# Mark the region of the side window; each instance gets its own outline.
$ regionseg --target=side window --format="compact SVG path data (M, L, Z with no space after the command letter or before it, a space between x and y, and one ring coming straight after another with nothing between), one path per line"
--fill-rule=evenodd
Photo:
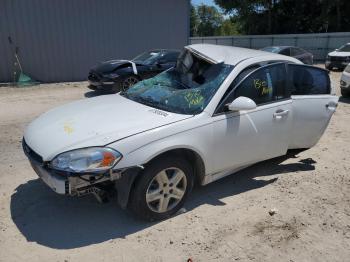
M241 71L238 75L232 82L221 99L219 103L219 108L218 106L217 111L222 112L224 107L222 103L225 101L225 103L227 103L232 102L233 97L231 93L231 97L232 98L228 97L233 89L234 88L235 88L238 83L242 80L249 74L253 71L262 66L258 64L256 64L251 66L250 66Z
M283 55L290 56L290 48L284 48L286 49L282 49L279 53Z
M305 95L326 94L330 94L331 89L330 86L330 81L328 73L326 70L310 66L289 64L288 69L291 86L291 95Z
M259 69L249 75L236 89L234 93L232 101L236 98L240 96L244 96L250 98L258 105L272 102L287 98L289 97L288 89L286 83L286 69L285 64L273 64L275 65L266 66Z

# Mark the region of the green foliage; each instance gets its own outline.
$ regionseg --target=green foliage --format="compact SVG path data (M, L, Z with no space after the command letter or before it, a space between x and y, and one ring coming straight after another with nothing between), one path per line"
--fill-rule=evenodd
M199 19L196 9L193 5L191 5L190 14L190 35L193 36L198 36L198 27L200 22Z
M190 22L190 36L203 36L226 35L231 35L239 33L236 24L235 26L234 20L229 18L225 18L223 14L215 7L202 4L197 7L191 5Z
M222 23L218 31L217 30L217 35L224 36L237 35L238 33L238 29L235 23L229 19L225 19Z
M223 21L223 17L221 13L213 6L208 6L203 4L197 7L197 12L200 22L198 28L198 35L201 36L208 36L215 35L217 31L218 32L221 25Z
M350 12L350 0L247 0L243 1L239 0L215 0L216 4L224 10L226 15L231 15L234 19L238 32L246 34L304 33L329 32L346 31L350 31L350 18L348 15Z

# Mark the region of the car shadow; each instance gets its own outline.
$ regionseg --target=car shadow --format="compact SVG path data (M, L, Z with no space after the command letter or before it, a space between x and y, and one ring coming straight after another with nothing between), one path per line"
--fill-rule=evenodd
M343 103L350 104L350 97L346 97L342 96L340 97L339 98L339 102Z
M38 179L34 179L18 186L11 198L11 218L21 233L26 237L27 241L35 242L48 247L58 249L69 249L86 246L118 238L124 238L128 235L153 226L158 222L146 222L136 219L128 212L119 208L113 198L106 204L99 204L92 195L79 198L58 195L52 191ZM291 172L300 171L314 170L315 161L311 159L305 159L292 163L285 164L281 162L294 156L289 155L262 162L235 174L203 187L196 187L185 205L185 210L191 210L204 204L219 205L226 205L220 199L236 195L268 185L276 181L280 175ZM263 180L257 178L276 175L277 177Z

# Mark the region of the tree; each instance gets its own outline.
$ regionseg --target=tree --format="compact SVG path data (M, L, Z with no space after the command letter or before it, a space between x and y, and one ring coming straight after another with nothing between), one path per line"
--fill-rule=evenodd
M350 27L350 18L344 14L350 13L350 0L247 0L243 1L239 0L214 0L224 11L234 17L239 31L246 34L262 34L285 33L305 33L334 31L349 31Z
M217 34L218 35L223 36L227 36L234 35L238 34L238 30L235 23L230 19L225 19L221 25Z
M190 36L198 36L199 16L198 18L198 16L196 8L191 4L190 11Z
M202 4L197 7L197 13L199 18L198 33L199 36L212 36L219 32L219 28L220 28L223 22L223 17L221 13L214 6L210 6Z

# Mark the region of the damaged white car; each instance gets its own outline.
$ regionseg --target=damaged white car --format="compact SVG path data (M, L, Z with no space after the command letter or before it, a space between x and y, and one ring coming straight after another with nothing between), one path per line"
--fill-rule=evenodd
M23 140L24 151L39 177L58 194L79 196L91 193L102 198L106 189L116 189L119 204L130 209L139 216L149 220L165 219L175 213L183 205L195 183L204 185L258 162L286 154L289 149L303 149L313 147L323 134L338 103L338 97L332 94L327 70L305 65L291 57L254 50L225 46L198 44L185 47L177 62L176 66L150 79L142 81L123 93L81 100L50 110L32 122L26 129Z

